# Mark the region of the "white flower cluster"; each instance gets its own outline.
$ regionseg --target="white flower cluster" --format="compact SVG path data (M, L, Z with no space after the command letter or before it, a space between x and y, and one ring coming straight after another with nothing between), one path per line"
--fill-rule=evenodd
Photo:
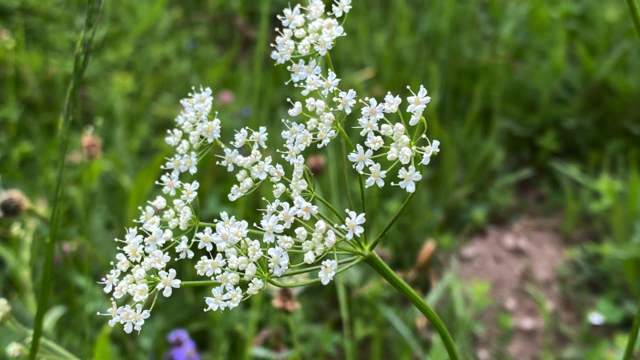
M174 269L167 269L167 264L172 260L171 249L175 248L175 260L194 257L194 252L190 248L194 241L186 235L197 223L191 204L196 197L199 186L198 181L188 182L181 181L180 176L185 173L196 174L198 159L202 156L217 142L220 135L220 121L216 115L210 120L212 105L211 89L207 88L198 92L194 91L189 98L181 100L183 110L176 119L176 128L169 130L165 142L175 148L176 154L168 159L161 169L169 171L162 175L158 184L167 198L159 196L146 207L141 209L141 216L136 221L140 226L128 229L124 240L115 239L124 245L118 248L121 252L116 255L116 262L112 262L113 268L99 283L104 285L104 291L112 294L112 306L105 315L111 316L110 325L123 324L126 332L139 331L150 314L149 310L143 309L147 301L154 293L169 297L172 293L172 289L179 288L181 283ZM127 295L133 299L133 305L118 306L113 298L120 299Z
M336 19L351 9L351 0L336 1L333 7L333 13L325 14L324 3L311 0L306 9L297 4L293 9L287 8L279 18L285 28L276 39L272 56L279 65L291 61L287 69L291 72L291 81L298 87L302 88L302 95L306 97L305 102L289 100L293 106L288 112L291 117L302 117L307 119L302 123L283 120L288 128L281 134L286 140L286 158L290 161L312 144L317 143L318 148L325 146L343 129L344 120L356 104L356 92L352 89L343 92L338 87L340 80L332 70L327 70L327 76L323 76L323 71L318 61L321 56L327 56L337 37L346 35ZM426 124L422 134L411 134L404 121L393 123L385 115L398 112L402 99L388 92L383 103L367 98L363 100L362 116L358 121L361 136L367 136L364 145L358 144L348 158L359 173L369 175L364 186L384 187L386 174L399 162L402 166L398 172L399 183L392 183L412 194L415 190L415 182L421 180L421 166L417 166L415 156L420 157L418 164L427 165L431 156L439 151L439 141L430 142L425 136ZM430 99L422 85L417 93L407 98L408 105L407 112L411 114L409 126L416 126L423 117L423 113ZM393 163L384 169L375 159L383 156ZM427 145L419 145L424 135ZM294 57L301 57L297 62L290 59ZM373 155L382 148L383 153ZM369 173L363 173L366 167Z
M359 173L369 175L365 182L366 187L376 186L383 187L385 183L384 179L389 171L399 163L401 167L397 174L401 181L391 185L396 185L410 193L415 192L415 182L422 180L421 165L429 164L431 156L439 152L439 140L431 142L426 136L426 121L422 115L430 99L425 88L421 86L417 95L412 92L413 96L406 98L409 104L407 111L412 115L408 126L415 126L422 120L425 125L422 133L418 133L418 129L414 129L413 134L407 129L399 109L402 99L389 93L386 96L383 103L378 103L374 98L365 98L361 111L362 117L358 119L359 125L353 128L360 129L360 135L366 138L364 145L358 144L352 153L348 155L349 161L353 162L353 166ZM389 167L383 170L380 164L373 159L384 157L389 161L393 162ZM401 120L394 123L388 119L386 114L398 113ZM424 146L417 145L423 138L428 142ZM368 173L363 172L366 166ZM378 150L381 154L375 154Z
M315 143L319 149L325 146L337 135L336 113L341 112L349 114L355 102L355 91L341 92L338 87L340 80L332 70L328 70L325 76L317 58L326 55L338 37L346 35L337 19L351 9L351 0L339 0L333 6L333 13L325 13L325 5L321 0L314 0L305 9L300 5L285 9L283 15L279 17L284 27L273 46L272 58L279 64L283 64L295 57L301 57L298 62L292 61L288 69L291 74L291 81L298 87L302 88L302 95L306 97L304 104L299 101L294 102L290 101L293 106L288 112L291 117L305 117L304 121L297 122L284 120L287 129L282 134L286 141L286 159L291 162L308 147Z
M294 57L309 56L308 63L303 58L290 66L291 81L303 89L304 102L295 102L289 112L291 117L303 116L305 121L295 122L284 120L286 128L281 134L284 141L284 150L279 151L286 162L284 166L275 162L267 152L268 133L264 126L255 131L246 127L236 130L232 141L226 143L221 140L220 120L211 112L213 99L209 88L194 92L181 102L183 110L176 119L176 127L168 131L166 143L175 148L175 153L162 167L166 172L157 183L163 194L142 208L137 227L129 228L118 253L112 269L99 283L104 285L104 291L112 294L112 307L104 315L111 316L110 325L123 324L125 332L140 331L160 294L167 298L180 286L209 285L212 296L205 298L205 311L230 309L265 288L268 283L281 285L276 279L318 270L315 280L326 285L340 272L357 263L366 248L365 214L346 209L346 218L316 193L310 181L312 175L305 165L304 150L315 143L320 149L339 133L346 137L343 124L357 102L355 90L342 91L337 86L340 81L331 69L325 77L318 61L333 45L336 38L345 34L337 19L351 9L351 0L336 0L331 13L325 13L323 1L311 0L307 7L287 8L279 18L285 28L277 39L272 57L282 64ZM425 122L423 134L408 132L400 113L400 122L393 123L384 115L397 112L402 100L389 94L381 105L374 99L365 99L358 128L365 138L364 147L358 143L348 158L361 175L366 167L369 171L366 186L383 186L386 173L399 162L403 165L397 174L402 180L398 185L409 192L415 192L415 182L421 179L420 169L438 149L438 141L425 146L417 145L426 131L426 122L421 115L430 99L422 86L417 95L408 98L411 127ZM259 224L252 224L223 212L211 224L200 220L191 206L198 194L199 183L183 179L197 172L199 162L215 145L221 148L217 164L234 173L238 183L231 187L228 197L232 202L252 192L264 181L273 185L273 199L266 200ZM194 258L196 274L208 279L196 282L180 280L169 262ZM384 155L393 164L385 170L373 160ZM131 298L127 304L118 306L116 299ZM359 255L339 261L339 255ZM373 155L384 148L384 154ZM325 208L333 214L323 214Z

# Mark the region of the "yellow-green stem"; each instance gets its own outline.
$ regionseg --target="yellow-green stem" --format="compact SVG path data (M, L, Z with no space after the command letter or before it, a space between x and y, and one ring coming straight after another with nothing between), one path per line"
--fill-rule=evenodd
M632 20L637 34L640 39L640 10L635 0L626 0Z

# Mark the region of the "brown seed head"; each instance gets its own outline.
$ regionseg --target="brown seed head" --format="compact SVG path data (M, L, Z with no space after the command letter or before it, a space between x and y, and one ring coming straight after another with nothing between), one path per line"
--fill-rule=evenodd
M20 216L30 204L28 200L20 190L12 189L0 194L0 217L14 218Z

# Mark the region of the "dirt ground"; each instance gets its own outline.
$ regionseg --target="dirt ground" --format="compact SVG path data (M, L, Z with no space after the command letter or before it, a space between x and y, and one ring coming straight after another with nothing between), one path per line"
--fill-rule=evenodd
M514 224L506 227L490 226L484 234L475 236L461 251L460 277L467 282L476 279L489 282L491 286L491 293L495 305L487 309L482 315L487 325L487 331L478 341L476 355L480 360L501 359L510 357L520 360L532 360L539 359L543 348L544 336L556 336L551 332L544 332L545 322L539 309L541 305L546 307L553 322L561 321L566 324L573 323L571 311L564 311L556 271L563 260L564 245L557 231L558 224L556 220L546 219L524 218ZM501 330L497 325L498 314L506 312L511 315L511 336L507 341L507 354L499 353Z

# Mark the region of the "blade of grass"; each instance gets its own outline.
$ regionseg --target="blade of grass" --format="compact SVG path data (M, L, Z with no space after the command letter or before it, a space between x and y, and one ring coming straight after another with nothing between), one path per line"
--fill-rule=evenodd
M45 257L38 301L38 306L34 324L33 338L30 353L30 359L35 360L37 356L42 334L43 322L48 303L53 275L53 260L60 217L60 209L62 201L62 187L65 167L64 163L68 147L70 127L73 117L79 87L89 62L92 44L94 39L102 6L102 0L89 0L86 11L84 25L79 39L76 45L72 78L68 87L60 125L58 139L59 143L56 187L52 204L51 223Z
M627 5L637 34L640 39L640 11L637 4L635 0L627 0Z

